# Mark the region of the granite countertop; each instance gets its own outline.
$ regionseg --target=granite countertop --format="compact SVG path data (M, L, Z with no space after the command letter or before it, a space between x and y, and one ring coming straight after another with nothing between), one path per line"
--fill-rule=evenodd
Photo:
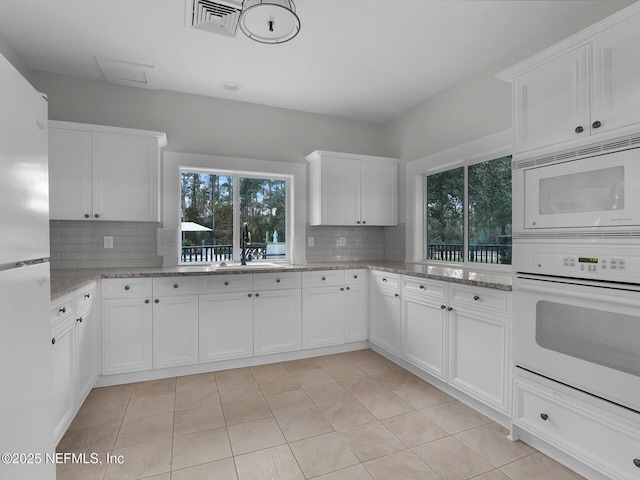
M98 279L119 278L136 278L174 276L257 273L285 272L296 271L311 271L337 269L353 269L368 268L373 270L472 285L510 291L512 284L512 274L508 272L499 272L482 269L462 268L434 265L388 261L356 261L350 262L312 263L301 265L287 265L283 267L251 269L250 264L246 270L234 269L217 269L207 265L196 266L154 267L132 268L76 269L51 269L51 301L73 291Z

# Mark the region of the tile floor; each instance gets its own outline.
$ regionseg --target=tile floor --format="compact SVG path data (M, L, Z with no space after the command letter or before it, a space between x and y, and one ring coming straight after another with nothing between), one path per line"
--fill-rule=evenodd
M315 358L96 389L92 391L58 446L58 452L97 453L102 464L58 464L58 480L116 480L135 479L172 480L299 480L310 479L335 480L456 480L461 479L492 480L575 480L581 477L523 443L507 441L505 429L369 349ZM123 459L122 463L105 463L107 454Z

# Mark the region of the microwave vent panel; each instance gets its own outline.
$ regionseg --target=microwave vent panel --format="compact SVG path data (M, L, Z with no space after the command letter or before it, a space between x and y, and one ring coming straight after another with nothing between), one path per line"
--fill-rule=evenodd
M224 0L185 0L186 5L185 26L192 27L209 32L234 37L236 34L239 23L239 18L242 11L242 1Z

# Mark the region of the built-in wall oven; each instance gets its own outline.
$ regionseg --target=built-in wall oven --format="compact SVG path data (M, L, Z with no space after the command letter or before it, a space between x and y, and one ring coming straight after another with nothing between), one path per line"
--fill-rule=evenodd
M640 413L640 149L627 139L627 143L619 143L615 152L607 153L595 145L590 152L561 152L552 158L514 161L513 179L514 231L513 247L514 285L513 358L516 366Z

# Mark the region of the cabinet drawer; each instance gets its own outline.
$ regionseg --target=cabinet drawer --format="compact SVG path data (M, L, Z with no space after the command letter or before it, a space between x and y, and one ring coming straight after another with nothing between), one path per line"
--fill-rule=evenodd
M344 270L322 270L320 271L310 271L302 272L302 283L303 287L327 286L338 285L344 285L345 275Z
M366 284L368 277L368 271L365 269L358 269L354 270L344 270L345 280L345 284L350 286L358 284Z
M102 281L102 298L123 298L139 296L152 296L152 278L118 278L116 279L106 279Z
M597 409L574 401L567 396L526 384L521 381L515 381L516 399L514 418L514 423L524 429L538 435L563 450L577 455L600 470L609 470L608 474L616 472L615 478L638 478L639 468L634 464L634 460L640 458L640 429L632 427Z
M199 277L199 288L201 293L219 292L228 291L253 291L253 274L249 273L240 273L238 274L231 274L209 275Z
M399 288L401 281L401 276L397 274L383 272L377 271L370 271L370 277L373 284L380 287L393 288Z
M76 309L79 310L85 308L90 308L95 303L96 291L96 287L94 282L90 286L79 291L75 295L75 301Z
M417 277L407 276L402 276L402 288L403 292L408 292L421 294L429 297L443 299L446 297L447 283L440 281L435 281Z
M189 294L198 294L198 277L190 276L181 276L179 277L153 277L153 292L154 296L178 295Z
M466 306L476 310L480 310L489 311L502 314L510 314L511 310L511 293L495 289L452 284L451 287L451 305Z
M301 288L301 272L277 272L275 273L266 273L254 274L254 290L258 291L260 290L284 288Z
M74 296L69 296L57 300L51 304L50 311L50 317L52 325L53 326L58 324L74 314L75 308Z

